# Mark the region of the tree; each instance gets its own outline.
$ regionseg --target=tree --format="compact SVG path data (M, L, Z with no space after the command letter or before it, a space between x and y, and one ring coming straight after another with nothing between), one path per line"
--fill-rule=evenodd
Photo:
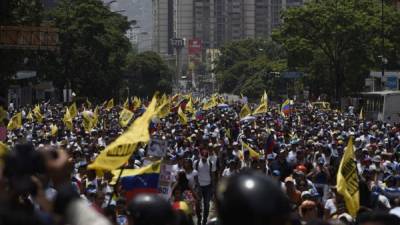
M380 63L378 56L380 39L380 1L370 0L361 1L337 0L314 0L306 3L304 7L289 8L283 15L283 25L273 34L273 39L282 44L288 53L288 66L293 69L302 70L311 76L307 78L311 88L314 93L326 92L338 101L342 95L360 91L363 87L363 81L371 69L379 67ZM385 21L387 25L386 32L394 28L390 23L399 23L399 13L389 6L385 6ZM394 48L389 46L394 42L388 41L387 48L389 55L396 52ZM395 54L389 61L394 62L398 54Z
M43 79L52 80L60 90L69 84L78 95L94 98L104 99L117 95L122 79L123 69L126 63L126 57L131 48L129 41L125 35L130 26L126 17L118 13L113 12L99 0L87 0L83 1L65 0L61 0L54 11L50 12L49 19L53 21L59 30L60 50L58 53L44 53L41 58L42 60L41 74Z
M274 79L270 72L283 71L286 69L286 58L284 49L275 42L267 39L248 39L229 43L220 48L221 54L218 59L216 67L214 72L216 73L220 91L223 92L239 94L242 93L250 97L258 98L262 94L264 90L268 90L269 93L273 93Z
M132 91L132 94L144 97L151 96L157 91L161 93L170 93L172 90L172 72L167 65L157 53L147 51L149 52L144 52L130 58L127 64L126 73L129 78L129 86Z
M0 25L12 26L25 25L31 25L35 26L39 25L42 21L43 17L43 10L42 5L40 0L3 0L0 4ZM0 97L6 98L7 94L8 87L11 82L11 78L16 74L17 70L27 66L28 62L24 59L28 57L34 59L35 52L31 50L13 49L6 49L0 48ZM34 62L34 60L30 60L29 63Z

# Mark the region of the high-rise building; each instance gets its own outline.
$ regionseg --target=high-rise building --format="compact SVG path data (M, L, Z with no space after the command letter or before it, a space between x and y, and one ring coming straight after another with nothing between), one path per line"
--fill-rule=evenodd
M157 52L163 56L172 55L173 53L173 49L170 41L174 36L174 32L173 28L174 22L173 18L174 18L174 0L153 0L153 50Z
M176 63L178 68L189 68L190 61L189 46L189 41L195 41L195 43L201 43L200 51L203 59L205 58L206 49L215 49L230 41L238 40L248 38L256 38L267 37L271 35L273 29L277 28L282 23L281 14L284 9L290 7L301 6L305 0L153 0L153 49L162 55L166 56L177 55L176 60L181 62ZM172 38L183 39L186 45L182 48L174 48L171 43Z
M214 30L215 22L213 14L214 7L214 0L193 0L193 25L192 23L193 31L193 36L202 40L203 46L207 48L212 46L214 40L212 34Z
M229 41L247 38L256 38L269 36L274 28L278 27L282 23L281 16L282 10L290 7L301 6L305 0L153 0L154 34L154 42L156 49L164 49L164 53L169 38L175 37L188 39L195 38L202 39L203 47L210 48L218 47Z
M255 0L255 13L254 17L255 25L255 37L258 38L269 36L271 32L271 27L270 20L271 22L270 0Z

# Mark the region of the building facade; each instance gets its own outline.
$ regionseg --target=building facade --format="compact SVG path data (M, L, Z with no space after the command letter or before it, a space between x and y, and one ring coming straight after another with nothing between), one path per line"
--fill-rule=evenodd
M201 57L200 63L206 62L206 53L208 49L216 49L222 46L227 42L249 38L258 38L269 37L274 29L282 23L281 14L284 9L291 7L301 6L305 0L153 0L153 50L157 52L167 59L175 58L176 62L177 77L183 76L184 77L194 76L194 69L199 61L196 57ZM201 43L201 54L194 56L189 53L190 49L189 42ZM178 47L174 46L177 40L183 40L184 46Z
M282 23L281 14L284 9L303 5L304 0L153 0L154 38L154 49L162 54L172 51L167 51L168 38L183 38L187 40L193 38L197 38L201 39L205 48L216 48L227 42L247 38L252 38L267 37L271 34L273 29L277 28Z

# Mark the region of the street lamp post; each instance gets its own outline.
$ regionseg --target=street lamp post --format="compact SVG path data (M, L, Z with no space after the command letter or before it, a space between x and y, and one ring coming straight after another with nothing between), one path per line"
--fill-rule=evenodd
M384 0L381 0L381 74L382 78L384 77L385 69L385 59L386 61L384 54L385 56L385 51L384 46L385 42L384 33Z

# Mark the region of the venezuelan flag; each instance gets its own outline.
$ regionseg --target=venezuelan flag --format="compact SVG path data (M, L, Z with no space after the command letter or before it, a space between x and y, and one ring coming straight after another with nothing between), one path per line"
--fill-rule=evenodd
M288 98L287 100L284 100L286 101L282 103L281 112L285 114L286 115L287 115L291 112L291 108L290 101Z
M124 191L126 191L126 196L127 200L133 199L137 194L142 193L158 193L160 171L160 167L161 161L157 161L157 162L141 168L137 169L124 169L121 176L120 181L121 186ZM118 176L121 170L114 170L112 172L114 176L111 184L115 183Z
M274 146L275 148L275 143L274 138L272 134L271 133L268 137L264 146L265 153L266 155L268 154L272 154L273 152Z

